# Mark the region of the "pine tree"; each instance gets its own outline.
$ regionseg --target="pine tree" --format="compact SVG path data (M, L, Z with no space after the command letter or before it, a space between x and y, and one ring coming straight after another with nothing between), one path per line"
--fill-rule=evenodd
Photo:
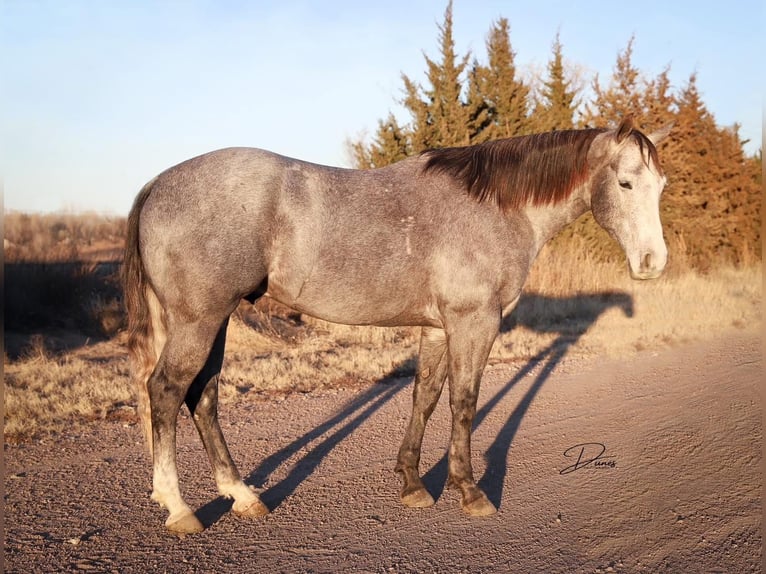
M352 142L349 145L354 165L361 169L368 169L385 166L405 158L411 155L410 142L411 137L406 130L399 126L393 114L389 113L387 119L378 122L378 128L373 142L368 146L362 141Z
M468 54L459 59L456 53L453 36L452 1L450 1L445 12L444 23L439 25L440 61L435 61L426 56L428 87L423 88L404 75L406 95L404 103L416 120L413 132L416 134L412 149L416 153L432 147L442 147L468 144L470 139L467 128L468 122L468 115L462 99L463 84L462 77L470 57Z
M486 122L473 124L472 143L530 133L531 129L529 114L529 87L517 77L515 59L510 40L510 27L507 19L501 17L491 28L486 41L488 63L485 67L475 62L470 78L471 88L468 92L476 95L477 102L483 100L487 114Z
M595 96L593 101L585 106L585 111L582 118L583 127L605 127L609 125L616 125L626 114L633 114L637 124L641 125L644 119L644 111L641 105L640 88L640 72L632 63L633 46L635 37L631 37L624 51L619 54L610 84L607 88L602 88L597 74L593 81L592 88Z
M692 74L677 98L677 124L673 133L678 145L669 156L668 177L670 181L663 211L669 231L682 237L687 250L686 254L696 267L704 269L719 260L739 262L745 254L760 254L760 192L756 162L745 156L737 126L720 128L702 100L696 81L696 74Z
M536 103L533 120L534 120L535 131L544 131L570 129L574 127L574 116L579 104L577 91L573 86L572 80L567 78L564 67L562 47L558 33L553 46L553 55L547 66L548 75L542 86L539 99Z
M436 61L426 56L427 74L427 84L425 88L403 73L404 96L401 102L411 116L411 122L402 128L390 114L386 121L380 122L374 139L369 145L362 142L350 142L349 146L355 167L360 168L380 167L431 148L470 144L471 140L469 128L471 121L469 108L463 101L463 77L470 55L459 58L454 49L452 4L450 0L445 11L444 20L438 27L439 32L440 60Z

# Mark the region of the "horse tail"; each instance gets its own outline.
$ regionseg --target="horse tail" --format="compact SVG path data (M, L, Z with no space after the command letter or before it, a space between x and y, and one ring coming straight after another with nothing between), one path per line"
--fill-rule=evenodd
M154 370L166 341L166 331L165 312L154 290L147 279L139 247L139 222L142 209L151 192L154 179L143 187L136 198L128 218L126 242L122 272L122 278L128 325L128 349L132 367L131 374L138 398L138 412L149 453L152 454L152 428L148 381Z

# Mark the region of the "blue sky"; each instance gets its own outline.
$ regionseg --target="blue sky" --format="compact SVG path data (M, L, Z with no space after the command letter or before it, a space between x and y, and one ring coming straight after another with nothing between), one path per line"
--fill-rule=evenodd
M377 120L392 111L406 119L397 103L402 91L401 72L421 80L425 69L423 54L438 56L437 23L442 22L446 0L390 0L386 2L282 0L248 1L0 0L0 126L0 174L3 180L5 209L44 212L63 210L125 215L140 187L163 169L197 154L227 146L254 146L319 163L348 166L345 140L375 131ZM763 14L762 2L640 0L636 2L552 0L520 1L454 0L454 33L457 50L484 59L484 40L493 21L502 16L509 19L517 66L526 74L544 70L555 35L559 31L565 57L590 80L594 74L608 81L618 53L635 34L633 63L651 78L670 65L673 85L680 88L694 71L705 103L720 125L741 124L741 136L753 141L746 147L751 153L761 147L763 80L760 63Z

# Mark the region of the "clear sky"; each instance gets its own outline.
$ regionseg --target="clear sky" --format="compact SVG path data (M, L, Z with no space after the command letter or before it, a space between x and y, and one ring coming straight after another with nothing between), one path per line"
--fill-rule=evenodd
M61 210L126 214L139 187L165 168L200 153L227 146L253 146L320 163L349 166L345 140L374 132L378 120L391 111L406 119L397 103L402 89L401 72L421 81L425 68L423 54L438 57L437 26L442 20L447 0L387 0L381 3L358 0L189 0L167 1L121 0L0 0L0 174L3 180L5 209L46 212ZM508 17L517 64L525 74L544 70L558 30L566 60L582 69L589 81L597 72L603 83L609 79L618 53L635 34L633 63L652 78L670 64L673 85L680 88L695 71L703 100L720 125L739 123L750 153L761 147L763 82L761 70L763 9L761 1L679 0L590 1L560 0L454 0L454 33L457 50L484 59L486 34L497 17Z

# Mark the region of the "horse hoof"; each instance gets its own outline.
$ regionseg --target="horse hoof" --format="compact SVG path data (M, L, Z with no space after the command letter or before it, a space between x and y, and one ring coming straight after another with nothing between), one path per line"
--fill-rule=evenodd
M496 507L489 501L482 492L481 496L467 503L462 503L461 505L464 512L468 515L477 517L488 516L496 513L497 511Z
M411 508L423 508L432 506L435 502L432 496L423 488L401 495L401 500L404 505Z
M258 499L241 509L236 508L236 506L231 509L236 516L243 518L251 518L249 519L258 518L267 515L270 511L268 507L259 499Z
M170 517L166 523L166 528L172 533L181 535L199 533L204 530L204 526L193 513L189 512L181 515L180 517Z

